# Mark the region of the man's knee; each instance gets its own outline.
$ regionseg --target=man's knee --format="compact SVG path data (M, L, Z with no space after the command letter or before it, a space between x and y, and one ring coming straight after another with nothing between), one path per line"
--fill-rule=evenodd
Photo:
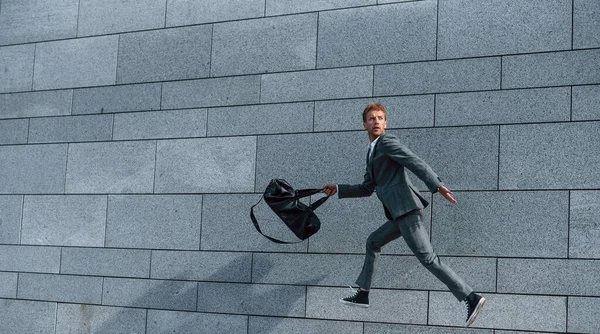
M420 262L423 266L428 267L433 266L437 261L438 255L434 252L429 252L427 253L422 253L417 255L417 257Z
M379 238L376 237L375 233L371 233L367 239L366 244L366 248L374 252L380 252L381 248L381 243L379 239Z

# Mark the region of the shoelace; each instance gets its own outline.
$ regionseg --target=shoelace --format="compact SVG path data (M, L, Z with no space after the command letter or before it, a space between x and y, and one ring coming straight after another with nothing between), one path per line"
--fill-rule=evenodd
M353 287L349 285L350 286L348 286L352 293L353 294L345 298L346 299L350 298L355 297L358 295L359 291L354 289Z
M467 318L466 316L467 320L468 321L470 313L470 304L468 299L465 299L466 306Z

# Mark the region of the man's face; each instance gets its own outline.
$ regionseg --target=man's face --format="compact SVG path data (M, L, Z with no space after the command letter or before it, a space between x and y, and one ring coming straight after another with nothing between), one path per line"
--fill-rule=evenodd
M366 117L366 121L364 123L364 127L368 134L371 139L375 139L384 133L385 129L387 126L386 115L383 111L379 110L372 110L367 113Z

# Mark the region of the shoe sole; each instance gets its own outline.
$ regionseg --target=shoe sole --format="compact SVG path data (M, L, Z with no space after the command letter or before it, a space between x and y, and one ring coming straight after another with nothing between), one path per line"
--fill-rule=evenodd
M340 299L339 302L346 305L358 307L364 308L368 308L369 306L369 304L364 304L349 302L342 299Z
M465 327L469 327L476 319L486 302L486 300L483 296L480 301L478 303L475 309L475 310L471 316L467 321L467 323Z

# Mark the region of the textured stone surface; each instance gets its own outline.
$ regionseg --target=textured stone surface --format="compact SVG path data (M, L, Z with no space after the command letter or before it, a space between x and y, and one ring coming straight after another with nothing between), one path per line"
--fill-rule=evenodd
M197 284L192 282L138 279L112 278L105 278L104 283L102 303L108 305L148 308L178 310L194 311L196 307L197 291Z
M600 258L600 191L573 191L570 198L569 253L569 257L582 258Z
M372 6L361 8L323 12L319 14L319 32L317 64L319 68L388 63L435 59L436 45L436 1L417 1L419 2L402 3L383 6Z
M381 65L375 66L374 75L374 95L420 94L482 90L500 89L501 62L499 57L493 58L482 58L412 63L389 65Z
M556 332L566 332L566 309L567 299L564 297L492 294L484 294L487 301L486 305L477 319L473 326L477 327ZM429 324L447 326L464 326L464 319L465 309L464 304L460 303L448 292L431 292L429 300Z
M386 109L388 128L398 128L421 127L433 126L434 120L434 95L420 95L418 96L384 97L382 98L358 99L319 101L315 102L315 131L361 130L365 130L362 119L362 112L368 103L375 101L382 103Z
M104 236L106 225L106 213L107 203L106 196L73 196L56 195L52 196L25 196L23 207L23 216L21 236L21 244L69 246L81 246L102 247L104 243Z
M256 137L238 137L236 138L218 138L167 140L158 142L156 164L156 181L155 192L160 193L198 193L237 192L252 191L255 177Z
M348 307L340 305L339 299L352 294L348 288L329 288L309 287L307 291L307 300L306 309L307 317L359 321L382 322L390 322L410 324L427 324L427 292L421 291L386 290L375 289L371 290L369 295L370 307L366 309L357 307Z
M24 0L3 0L0 15L0 45L23 43L56 39L75 37L77 33L78 10L79 0L58 0L46 1Z
M0 93L23 91L29 91L32 87L32 82L35 45L20 45L16 46L0 47L0 68L3 70L0 79Z
M122 196L109 196L108 205L108 215L106 229L106 246L111 247L138 248L167 249L190 249L199 250L202 202L202 196L196 195L152 195Z
M436 96L435 125L440 126L475 125L516 123L549 122L570 121L571 93L568 87L553 88L480 92L473 93L441 94Z
M29 143L73 142L90 141L107 141L111 140L113 124L113 115L91 115L89 116L74 116L41 118L35 118L30 120L29 127Z
M491 329L483 329L463 328L449 327L410 325L389 324L365 323L364 328L364 334L463 334L490 334L494 333ZM495 334L500 332L496 331Z
M23 119L19 119L17 120L6 120L0 121L0 145L11 144L23 144L27 142L29 121Z
M6 299L0 299L0 332L7 333L28 333L51 334L55 334L55 323L57 304L48 302L14 300Z
M540 87L600 83L600 49L546 53L526 55L508 56L502 58L502 88Z
M162 98L162 108L167 109L190 108L250 104L259 102L260 90L260 76L245 76L243 77L233 77L193 80L189 81L167 82L163 83Z
M220 21L237 20L264 16L265 6L264 0L238 0L226 1L214 0L192 1L167 0L167 6L166 25L170 26L189 25Z
M211 75L215 76L234 75L252 73L261 73L309 69L314 69L315 65L317 32L317 14L303 14L299 15L222 23L214 25L212 40Z
M150 250L144 250L101 249L98 248L63 248L61 258L61 274L68 274L98 276L140 277L148 278L150 275Z
M209 334L234 333L243 333L247 332L247 324L248 320L247 316L237 315L211 314L207 313L148 310L146 333L151 334L167 333L182 334L198 332Z
M361 67L307 71L271 74L262 75L261 84L261 93L260 100L264 103L280 102L301 101L325 99L360 97L372 96L373 68L369 66Z
M500 148L499 185L500 189L538 189L597 188L600 184L600 171L597 167L600 163L600 146L596 145L600 140L600 122L588 122L586 123L565 123L530 125L520 125L502 126L500 133Z
M16 118L25 117L48 116L69 115L71 112L71 106L73 94L72 90L59 90L55 91L48 91L21 93L5 94L0 94L0 118Z
M152 253L152 268L151 277L160 279L194 280L201 281L242 282L250 282L251 278L252 255L245 253L201 252L156 251Z
M61 145L4 146L0 146L0 184L0 194L24 194L63 193L65 188L65 170L67 150L67 145Z
M600 84L595 86L577 86L573 88L572 116L573 120L600 120Z
M66 184L66 193L151 193L153 188L156 144L152 141L138 142L92 143L69 144Z
M20 241L22 210L22 196L10 195L8 196L0 196L0 244L18 244Z
M129 31L151 29L163 28L165 21L165 0L145 0L137 1L107 0L100 2L92 0L80 0L79 6L78 27L78 37L85 36L107 34Z
M19 273L17 298L63 302L81 303L90 304L100 304L102 299L103 279L99 277L75 276L43 274L37 274Z
M313 120L314 108L313 103L308 102L304 103L273 104L265 105L246 106L234 107L214 108L208 109L208 136L224 136L277 133L296 132L311 132L313 128Z
M363 334L363 324L359 322L333 321L322 320L304 319L262 317L250 316L248 323L248 334L267 333L301 333L310 334L333 333Z
M145 333L146 323L146 311L141 309L122 308L79 304L59 304L56 316L56 334L71 333L98 333L115 334L120 333L124 334L135 333Z
M570 332L595 333L600 331L600 324L597 320L600 316L600 298L588 298L570 297L568 303L568 321L567 330Z
M203 195L201 250L230 251L265 251L306 252L308 243L304 242L293 245L278 245L265 238L256 231L249 216L251 207L260 200L261 194L216 195ZM263 201L255 209L255 215L264 234L288 241L294 241L298 240Z
M334 9L372 5L376 3L376 0L327 0L305 1L283 0L266 0L266 16L298 13L305 12L320 11Z
M546 192L462 192L455 195L459 205L453 205L440 196L434 196L433 214L432 241L440 254L455 255L514 257L567 257L568 209L568 192L548 191Z
M149 31L136 33L124 34L120 36L117 75L117 83L126 83L197 78L208 77L211 60L211 35L212 27L208 25ZM140 5L136 3L136 7Z
M16 298L17 290L17 282L18 274L16 273L0 272L0 298Z
M137 85L128 85L78 89L74 90L73 97L73 114L111 113L118 112L156 110L160 109L161 97L161 84L141 84Z
M440 2L439 9L438 44L438 58L453 58L561 50L567 50L571 48L571 1L565 0L556 0L546 1L542 0L509 2L501 0L494 0L482 2L476 1L461 0Z
M0 245L0 270L4 271L27 272L58 273L60 266L60 255L61 251L59 247L10 246L6 245Z
M198 282L199 295L198 302L198 312L215 312L219 313L259 315L285 316L292 317L300 317L305 315L305 287L301 286L268 285L248 284L219 283Z
M521 259L498 259L498 292L505 293L549 294L553 295L588 296L600 296L600 278L597 274L600 270L600 261L592 260L571 260Z
M582 0L573 0L573 7L574 11L573 16L573 48L583 48L600 47L600 27L598 23L600 20L600 3L596 1Z
M187 109L185 110L162 111L150 112L129 113L115 114L114 119L113 139L118 140L141 139L151 139L193 137L206 137L207 113L206 109Z
M35 63L33 81L34 90L65 88L108 85L114 84L116 79L118 35L106 36L58 41L54 42L38 43L35 48Z

